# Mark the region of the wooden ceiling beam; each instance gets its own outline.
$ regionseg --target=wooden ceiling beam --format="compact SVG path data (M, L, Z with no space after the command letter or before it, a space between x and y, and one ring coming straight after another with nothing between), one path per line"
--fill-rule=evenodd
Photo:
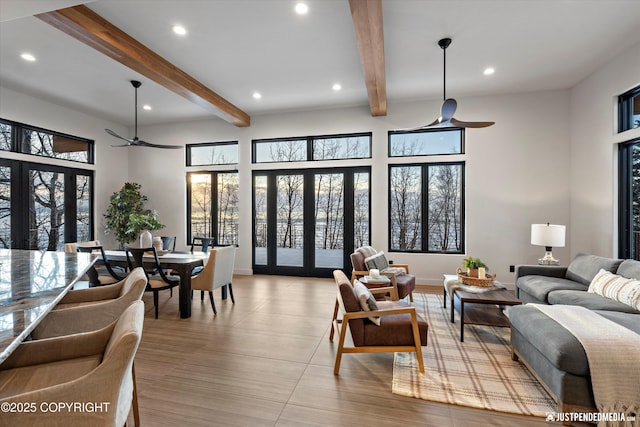
M349 0L352 18L355 30L359 52L369 100L370 108L372 116L386 116L387 111L386 85L384 51L384 42L382 8L382 0Z
M224 120L239 127L245 127L250 125L250 116L246 113L198 81L118 28L84 5L80 5L36 15L36 17L128 67L213 113Z

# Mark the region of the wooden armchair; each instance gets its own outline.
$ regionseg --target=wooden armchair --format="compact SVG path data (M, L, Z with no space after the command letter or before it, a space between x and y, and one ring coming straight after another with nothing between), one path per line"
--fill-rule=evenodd
M358 249L350 255L353 269L352 271L351 280L369 275L369 268L367 264L374 265L379 269L381 274L387 276L390 280L392 285L396 290L399 299L403 299L408 295L411 302L413 302L413 292L415 289L415 276L409 274L409 266L406 264L393 264L389 265L383 252L376 252L372 247L363 247ZM372 259L379 258L375 260L376 265ZM393 300L393 293L391 295Z
M424 319L417 315L415 308L402 301L379 301L377 310L369 311L363 310L360 300L348 278L342 271L336 269L333 273L337 288L338 307L343 314L342 320L337 318L338 310L334 310L334 315L330 339L333 343L334 332L339 334L339 339L334 370L334 375L338 374L343 353L398 352L415 352L420 372L424 372L424 365L421 346L427 345L427 333L428 325ZM346 329L347 324L351 333L354 347L345 347ZM371 289L370 293L387 292L387 290ZM379 318L379 325L375 324L370 318Z

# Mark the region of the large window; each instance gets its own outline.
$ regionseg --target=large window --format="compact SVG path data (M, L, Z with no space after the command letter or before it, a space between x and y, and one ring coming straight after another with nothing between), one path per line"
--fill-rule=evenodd
M371 133L318 136L313 136L297 138L285 138L254 140L252 144L253 149L252 162L257 163L334 160L358 159L371 157Z
M640 86L639 86L619 96L619 101L618 103L619 109L618 113L619 117L619 132L623 132L627 130L640 127Z
M463 194L464 162L453 162L451 163L439 163L400 165L390 165L389 170L389 243L390 251L412 252L464 253L464 198Z
M7 248L49 250L62 250L65 242L93 240L93 172L71 168L34 163L0 159L0 247Z
M11 151L26 154L84 163L93 163L94 142L90 140L68 135L2 119L0 119L0 150Z
M213 238L213 245L238 245L238 226L239 222L238 199L238 174L234 172L224 172L206 171L188 173L188 243L191 243L193 237L208 237Z
M619 145L619 257L640 260L640 139L636 139Z

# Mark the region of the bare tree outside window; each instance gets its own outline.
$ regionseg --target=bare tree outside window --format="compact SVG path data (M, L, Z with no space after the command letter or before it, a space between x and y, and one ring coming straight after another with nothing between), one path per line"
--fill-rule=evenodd
M191 225L191 236L211 236L211 215L212 191L211 174L207 173L190 173L191 189L190 197L191 205L190 217Z
M11 167L0 166L0 248L12 248L11 235Z
M353 202L354 210L354 248L370 245L370 173L356 173L354 176L354 198Z
M9 124L0 122L0 150L5 150L9 151L12 147L12 131L13 127Z
M238 164L238 146L237 142L228 142L226 143L215 143L193 144L188 144L186 148L188 153L187 157L188 161L187 166L204 166L211 165L234 164Z
M237 245L238 241L238 226L239 222L238 199L239 186L238 185L238 173L218 173L218 232L218 245Z
M313 146L313 160L319 160L353 159L360 158L367 158L371 157L370 150L371 135L366 135L350 136L327 138L316 138L312 140Z
M29 175L29 181L32 194L30 198L29 221L30 225L29 230L29 248L34 249L55 251L62 249L64 242L64 176L56 172L49 172L37 170L32 170Z
M428 237L429 251L440 252L460 252L462 247L461 232L461 165L433 165L428 168Z

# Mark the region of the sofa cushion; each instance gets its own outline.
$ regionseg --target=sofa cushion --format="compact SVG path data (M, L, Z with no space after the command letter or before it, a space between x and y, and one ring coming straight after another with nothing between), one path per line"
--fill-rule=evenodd
M548 293L548 302L551 304L578 305L593 310L600 310L615 311L625 313L629 313L640 314L640 312L625 304L596 294L582 291L570 290L558 290Z
M568 267L565 278L582 284L588 286L601 268L610 272L615 273L622 262L622 260L602 257L594 255L578 253Z
M550 291L565 289L586 291L588 286L577 282L561 278L545 276L531 275L528 276L523 276L517 279L517 284L518 288L542 302L548 303L547 297Z
M627 305L637 310L640 310L640 280L627 278L601 269L592 281L588 289L588 293L594 293L613 300Z
M554 366L559 369L576 375L585 376L589 375L589 367L586 353L577 338L558 323L536 308L529 305L512 306L508 312L512 329L516 330L523 336Z
M628 259L623 261L617 269L616 274L620 275L627 278L640 279L640 261Z

